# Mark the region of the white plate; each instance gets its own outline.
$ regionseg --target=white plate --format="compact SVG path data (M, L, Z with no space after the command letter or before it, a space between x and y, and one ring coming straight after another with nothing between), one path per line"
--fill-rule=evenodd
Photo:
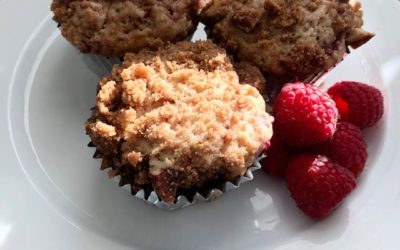
M353 53L327 77L327 84L343 79L370 82L383 90L386 97L386 113L384 119L377 127L366 131L369 147L370 156L366 170L359 180L359 186L333 215L320 222L313 222L299 212L289 197L283 182L268 177L261 172L256 174L256 180L228 193L214 203L198 205L174 212L167 212L150 206L131 197L129 193L107 180L106 175L98 169L99 163L91 158L93 150L86 147L88 139L83 130L83 123L89 115L89 109L94 103L97 78L84 64L77 51L62 38L52 21L46 0L26 1L0 0L0 154L1 164L0 185L0 249L169 249L173 250L202 249L399 249L397 227L400 223L400 149L398 140L400 128L400 34L397 26L400 22L400 4L398 0L364 0L366 28L378 34L370 43Z

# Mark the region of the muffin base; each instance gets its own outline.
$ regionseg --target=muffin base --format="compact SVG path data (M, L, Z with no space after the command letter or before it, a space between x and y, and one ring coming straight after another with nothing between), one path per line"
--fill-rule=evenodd
M261 167L260 161L266 156L262 155L256 159L256 161L248 168L243 176L237 178L233 181L219 181L212 183L207 187L204 187L197 190L180 190L178 189L176 201L171 204L165 202L160 199L154 190L146 190L143 188L137 191L132 188L131 184L127 183L123 180L121 175L115 175L112 170L112 166L101 166L101 170L107 172L110 179L124 189L131 193L132 196L149 204L157 207L161 209L171 211L187 207L195 204L214 201L228 191L239 188L240 185L246 182L253 180L254 178L253 172L262 168ZM95 159L100 159L102 158L101 154L97 150L92 157ZM87 147L95 147L91 141Z

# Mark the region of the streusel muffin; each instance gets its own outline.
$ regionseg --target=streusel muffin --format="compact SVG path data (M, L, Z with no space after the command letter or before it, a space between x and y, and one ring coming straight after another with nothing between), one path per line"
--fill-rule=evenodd
M198 14L202 0L120 0L116 1L110 0L54 0L51 6L51 10L55 13L53 18L59 25L63 36L84 53L91 53L111 57L122 57L128 52L136 52L144 48L150 48L155 49L163 45L167 42L174 42L183 40L192 35L196 28L198 23Z
M223 49L208 41L202 42L181 42L174 45L169 45L157 51L144 50L136 54L127 54L123 63L114 67L110 76L103 78L99 84L96 104L91 117L86 124L86 131L103 159L102 168L112 167L112 176L120 175L124 184L131 184L133 193L143 189L151 191L155 190L160 198L167 203L173 203L180 192L207 187L213 183L232 181L243 175L270 140L272 133L272 118L265 110L265 102L256 88L246 84L241 84L229 58Z
M201 19L206 25L210 37L213 41L226 48L240 60L248 61L258 66L266 73L277 76L292 79L304 79L328 70L342 60L348 46L359 47L370 39L374 35L361 29L363 23L360 3L350 4L348 0L211 0L202 12Z

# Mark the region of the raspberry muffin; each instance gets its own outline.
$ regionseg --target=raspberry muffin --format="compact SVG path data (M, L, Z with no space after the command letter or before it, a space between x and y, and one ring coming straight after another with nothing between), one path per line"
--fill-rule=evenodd
M233 181L243 175L268 143L272 135L272 118L265 110L265 102L256 88L246 84L241 84L238 76L224 50L209 41L192 43L188 42L180 42L175 45L168 45L157 51L143 50L136 54L127 54L123 63L114 67L110 76L103 78L99 84L96 104L86 125L86 130L98 152L97 156L103 158L102 169L112 167L111 176L121 175L122 184L131 184L133 194L143 189L149 192L155 190L161 200L169 204L174 203L178 195L187 193L191 190L214 188L214 184L229 181Z
M360 3L350 4L348 0L214 0L209 2L202 12L201 19L206 25L210 38L222 46L226 48L240 60L249 61L260 67L264 72L277 77L284 77L286 81L290 79L305 79L311 76L326 71L341 61L349 46L356 48L367 42L374 35L361 29L363 23Z
M109 0L54 0L51 6L51 10L55 13L53 18L59 25L63 36L75 46L83 53L91 53L111 57L122 57L128 52L136 52L143 48L150 48L155 49L163 45L167 42L174 42L183 40L192 35L195 30L198 23L197 16L202 0L121 0L117 1Z

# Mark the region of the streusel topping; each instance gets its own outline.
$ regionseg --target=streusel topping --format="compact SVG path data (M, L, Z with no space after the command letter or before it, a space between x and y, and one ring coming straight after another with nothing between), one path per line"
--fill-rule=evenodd
M192 43L184 42L169 46L157 52L143 51L137 54L127 54L123 65L115 66L110 77L106 77L100 82L96 105L92 117L87 124L87 131L98 148L104 155L113 155L113 165L128 165L139 172L148 167L148 176L156 176L166 171L173 176L180 187L187 188L194 186L200 186L204 183L224 175L227 180L243 175L272 136L272 117L265 112L265 102L257 89L247 84L241 84L226 52L209 41Z

